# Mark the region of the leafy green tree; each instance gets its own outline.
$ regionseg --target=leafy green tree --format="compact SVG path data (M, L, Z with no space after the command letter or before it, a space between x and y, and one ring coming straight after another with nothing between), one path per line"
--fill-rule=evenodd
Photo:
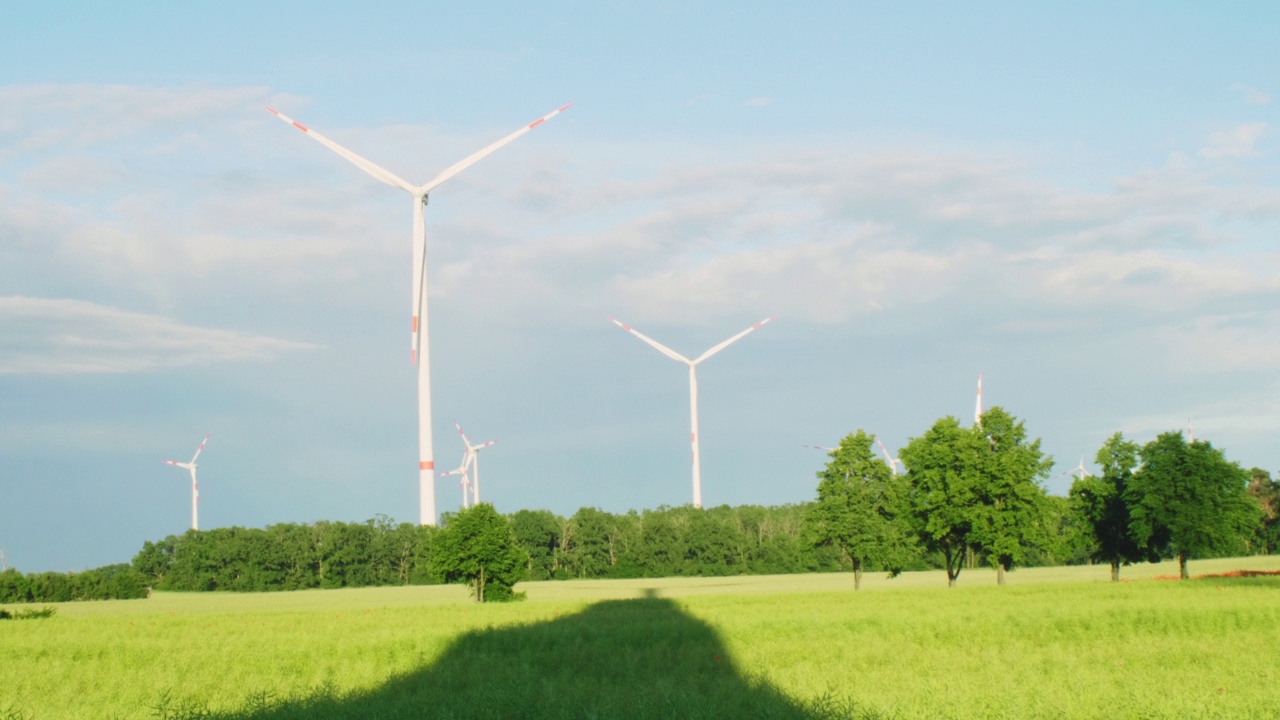
M132 566L147 578L147 582L157 587L163 587L164 580L171 567L178 537L171 535L156 543L149 541L144 542L143 548L132 560Z
M1052 466L1052 459L1040 452L1040 440L1029 441L1023 423L997 405L984 413L978 430L988 440L980 456L979 481L975 489L973 543L986 554L989 563L997 569L997 583L1004 585L1006 571L1024 561L1028 547L1044 541L1048 531L1046 494L1039 481L1047 477Z
M1280 482L1273 479L1268 471L1254 467L1250 472L1250 479L1247 491L1261 509L1262 521L1258 526L1250 548L1252 552L1269 555L1280 551Z
M637 561L647 577L669 577L677 574L684 554L679 532L667 511L659 510L645 511L641 517L641 534L639 546L636 553Z
M1142 466L1133 475L1126 490L1126 499L1130 508L1130 526L1135 542L1150 551L1157 552L1166 548L1178 557L1181 579L1188 579L1188 558L1216 553L1239 552L1245 539L1252 535L1260 518L1259 508L1247 495L1248 473L1237 464L1227 460L1221 451L1204 441L1187 442L1179 431L1160 435L1141 449Z
M806 517L810 536L815 544L837 547L848 560L854 575L854 588L859 590L864 569L868 567L887 570L896 575L912 553L911 530L906 520L904 503L908 495L905 478L894 475L890 467L877 457L873 448L874 437L859 430L842 439L824 470L818 473L817 501L810 509Z
M558 542L559 522L555 515L547 510L525 510L516 511L509 519L513 532L519 544L529 556L526 574L527 580L543 580L550 579L554 571L554 557Z
M438 574L447 583L467 583L476 602L520 600L525 595L515 593L512 588L527 572L528 555L520 546L507 520L496 512L491 504L482 503L448 517L447 523L434 539L432 560Z
M1123 433L1117 432L1106 441L1096 454L1095 461L1101 468L1101 476L1081 476L1074 481L1070 490L1072 509L1088 529L1090 542L1090 559L1110 564L1112 581L1120 581L1120 567L1146 558L1147 554L1133 538L1130 528L1131 520L1128 502L1131 497L1128 488L1139 462L1139 445L1124 439Z
M961 427L958 420L950 416L940 419L922 436L913 439L898 453L907 469L907 506L914 530L927 551L941 553L950 588L956 586L967 548L978 539L975 535L975 508L979 501L983 467L990 452L990 443L979 430Z
M579 578L605 576L616 562L617 557L614 537L616 533L612 516L607 512L591 507L581 507L570 519L572 543L568 563L570 570Z
M722 576L740 573L746 569L738 563L741 556L737 533L721 512L690 507L683 531L683 545L684 553L681 574L688 576Z

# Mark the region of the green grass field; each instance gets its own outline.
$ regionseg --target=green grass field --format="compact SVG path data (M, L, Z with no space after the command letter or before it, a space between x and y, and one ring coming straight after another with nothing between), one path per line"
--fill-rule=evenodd
M1153 577L1176 573L1176 564L1124 568L1125 583L1111 584L1106 567L1023 569L1011 574L1009 585L997 588L991 571L965 570L957 589L949 589L941 572L913 573L891 580L869 575L856 595L849 576L827 575L523 583L527 603L475 606L460 586L388 588L243 595L161 593L148 600L66 604L50 619L0 621L0 719L204 717L267 720L291 718L828 718L1280 718L1280 577L1156 581ZM1280 557L1192 562L1192 574L1280 569Z

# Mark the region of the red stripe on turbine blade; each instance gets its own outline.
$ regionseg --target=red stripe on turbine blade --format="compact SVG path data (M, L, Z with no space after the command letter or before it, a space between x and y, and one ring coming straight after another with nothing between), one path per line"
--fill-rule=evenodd
M695 442L696 444L696 433L691 433L691 442Z
M633 329L628 326L629 325L623 324L620 326L625 330L629 332L633 331L631 330Z
M412 316L412 332L417 334L418 330L418 316Z
M570 103L563 106L556 111L557 112L561 112L567 109L573 105L573 103Z
M264 105L265 109L266 109L273 114L278 116L279 112L273 108L269 106Z
M545 122L545 118L540 118L529 125L528 128L530 129L534 128L544 122Z
M434 461L420 461L420 470L434 470Z
M291 124L299 129L304 132L309 132L309 129L301 124L295 121L294 120Z

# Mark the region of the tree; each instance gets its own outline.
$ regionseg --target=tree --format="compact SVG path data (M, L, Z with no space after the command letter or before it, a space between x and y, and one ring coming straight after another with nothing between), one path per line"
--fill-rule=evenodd
M1244 538L1252 535L1261 515L1258 506L1247 496L1248 473L1237 464L1226 459L1221 451L1204 441L1187 442L1179 431L1160 435L1141 449L1142 465L1129 482L1126 494L1131 516L1130 526L1135 542L1154 553L1166 548L1178 557L1181 579L1188 579L1187 560L1192 557L1221 552L1236 552L1242 549Z
M989 442L979 430L961 428L958 420L949 416L938 420L923 436L911 439L899 455L907 469L907 506L915 532L928 551L942 553L950 587L956 586L966 551L971 543L977 539L974 534L974 508L977 503L983 463L989 451Z
M515 593L512 588L527 572L528 555L519 545L508 521L488 503L481 503L447 518L447 524L434 538L432 552L433 567L445 583L467 583L476 602L520 600L525 595Z
M1112 581L1119 581L1120 567L1144 559L1147 555L1134 540L1130 530L1131 519L1128 501L1131 497L1128 488L1138 464L1139 447L1136 443L1125 440L1122 433L1117 432L1106 441L1096 454L1095 461L1101 468L1101 476L1081 476L1074 481L1070 490L1072 509L1090 531L1090 557L1093 561L1110 563Z
M974 488L973 543L986 553L989 562L996 568L998 585L1005 585L1005 574L1014 564L1023 562L1028 546L1043 542L1047 534L1047 506L1044 489L1037 480L1047 477L1053 461L1040 451L1040 440L1029 441L1023 423L997 405L984 413L975 432L982 435L986 441L979 456L978 482Z
M860 589L864 567L874 567L898 574L911 552L910 529L905 523L903 503L907 495L905 481L892 473L891 468L877 457L872 447L873 437L861 430L845 437L831 454L831 460L818 475L817 501L806 516L810 536L815 545L835 546L849 560L854 576L854 590Z
M513 532L519 543L529 556L526 575L527 580L546 580L551 578L554 571L554 555L558 542L559 524L554 514L547 510L531 510L523 509L509 516Z
M1259 468L1254 468L1250 471L1250 480L1247 490L1250 496L1256 501L1262 512L1262 521L1258 526L1250 548L1252 552L1269 555L1280 551L1280 482L1273 480L1269 472Z

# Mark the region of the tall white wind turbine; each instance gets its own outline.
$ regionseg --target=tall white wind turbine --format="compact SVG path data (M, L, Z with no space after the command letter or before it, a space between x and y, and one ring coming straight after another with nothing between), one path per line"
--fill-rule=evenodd
M472 495L471 499L472 505L479 504L478 477L478 455L481 450L497 444L497 440L488 441L478 445L473 445L460 426L455 418L454 423L464 444L465 448L463 466L465 479L465 469L469 466L471 474L470 480L463 480L470 486Z
M982 374L980 373L978 377L977 386L977 395L974 421L975 419L975 426L981 424L982 406Z
M164 460L163 462L170 465L186 469L189 471L192 484L192 530L198 530L198 504L199 496L197 480L197 458L204 448L207 442L209 436L207 434L206 437L201 443L190 461L185 463L169 460Z
M702 507L700 468L700 459L698 429L697 392L696 369L697 365L773 319L777 316L771 316L711 348L695 359L691 360L644 335L625 324L612 317L607 319L656 349L669 358L685 363L689 369L689 377L691 408L692 483L693 487L693 505L698 508Z
M427 274L426 270L424 209L432 190L480 160L568 108L572 104L561 107L452 165L423 185L414 185L269 107L267 109L283 121L290 124L382 182L405 191L411 195L413 204L411 334L411 362L418 365L419 475L420 505L420 524L434 525L436 521L434 486L434 450L433 446L429 358Z

